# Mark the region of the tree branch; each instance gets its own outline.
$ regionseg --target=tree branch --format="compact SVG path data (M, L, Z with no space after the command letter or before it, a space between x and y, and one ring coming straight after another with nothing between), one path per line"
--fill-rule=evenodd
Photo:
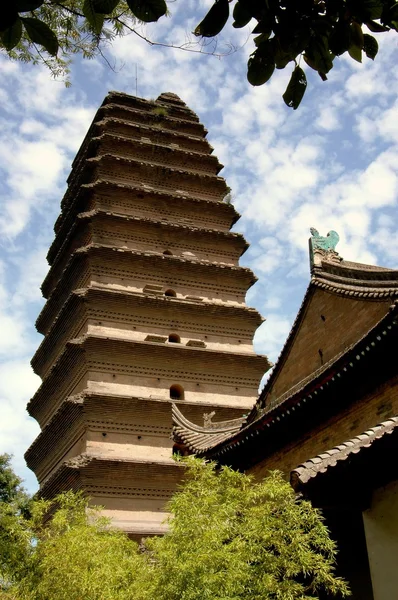
M177 45L169 43L153 41L130 26L119 18L115 18L116 22L117 21L130 32L136 35L151 46L156 46L175 49L217 57L217 58L221 58L229 55L237 51L237 48L231 44L228 52L221 53L217 53L214 51L210 52L206 51L201 48L197 49L190 47L195 44L198 44L198 42L187 42L180 45Z

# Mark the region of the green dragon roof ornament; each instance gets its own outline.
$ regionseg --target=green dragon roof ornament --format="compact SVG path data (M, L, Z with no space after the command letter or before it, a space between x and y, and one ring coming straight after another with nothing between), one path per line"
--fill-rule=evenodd
M336 251L335 248L340 239L338 234L336 231L332 230L328 232L326 237L320 235L317 229L310 227L311 237L309 240L310 262L311 272L315 266L321 266L322 259L326 259L333 262L339 263L342 259Z

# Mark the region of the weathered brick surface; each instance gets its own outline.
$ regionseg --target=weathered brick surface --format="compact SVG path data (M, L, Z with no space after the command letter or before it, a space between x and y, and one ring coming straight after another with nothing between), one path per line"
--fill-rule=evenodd
M270 454L263 460L248 471L257 478L262 478L267 475L268 471L274 469L282 470L288 477L291 470L303 462L360 434L369 428L390 417L398 414L398 393L397 389L398 377L395 377L364 396L348 406L338 414L326 420L315 428L305 434L295 438L293 442L285 444L282 449Z
M293 386L319 368L360 338L387 313L390 301L357 300L341 296L316 288L308 303L291 346L284 361L280 363L281 368L271 388L267 398L267 404L279 397Z

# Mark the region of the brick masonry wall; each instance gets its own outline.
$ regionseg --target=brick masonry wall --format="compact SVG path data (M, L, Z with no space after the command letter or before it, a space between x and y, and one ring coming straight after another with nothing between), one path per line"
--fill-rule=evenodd
M267 397L267 405L320 367L360 338L387 313L390 301L381 301L357 300L340 296L320 289L316 289L309 301L290 350L281 366L281 370L274 383Z
M288 478L290 471L303 462L356 436L382 421L398 414L398 375L363 396L348 406L338 414L326 420L311 431L298 437L292 442L268 456L248 471L257 479L261 479L267 475L269 470L276 469L283 471Z

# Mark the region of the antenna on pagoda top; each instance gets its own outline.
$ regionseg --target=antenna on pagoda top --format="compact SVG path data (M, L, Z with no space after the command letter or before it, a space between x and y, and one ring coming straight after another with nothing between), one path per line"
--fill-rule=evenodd
M138 97L138 67L136 62L135 67L135 77L136 97Z

